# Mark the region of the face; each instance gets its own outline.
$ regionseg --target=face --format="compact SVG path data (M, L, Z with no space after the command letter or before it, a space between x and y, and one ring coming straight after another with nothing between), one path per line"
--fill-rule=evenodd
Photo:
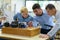
M36 14L34 15L41 15L42 13L42 9L35 9L32 11Z
M47 11L48 15L52 15L51 16L56 14L56 9L50 9L52 10L47 9Z
M28 17L28 11L24 11L22 14L23 17L26 18Z

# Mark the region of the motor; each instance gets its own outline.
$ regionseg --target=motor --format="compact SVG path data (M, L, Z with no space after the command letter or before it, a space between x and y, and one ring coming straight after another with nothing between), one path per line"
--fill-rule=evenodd
M13 28L17 28L18 26L18 21L12 21L11 26Z
M18 25L19 28L26 28L27 27L26 22L19 22Z
M7 27L11 27L10 26L9 22L5 22L3 25L3 26Z

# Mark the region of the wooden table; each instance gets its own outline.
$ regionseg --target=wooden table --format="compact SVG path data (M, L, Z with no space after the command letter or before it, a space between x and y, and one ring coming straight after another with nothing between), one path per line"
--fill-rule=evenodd
M33 37L28 37L15 35L6 34L2 34L2 29L0 29L0 38L6 38L10 39L14 40L12 39L17 40L46 40L48 38L39 38L39 36L40 34Z

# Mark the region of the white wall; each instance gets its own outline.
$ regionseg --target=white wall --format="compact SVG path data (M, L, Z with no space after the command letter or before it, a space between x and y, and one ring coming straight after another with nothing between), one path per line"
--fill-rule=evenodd
M58 2L54 2L56 3L54 4L57 10L60 10L60 1L56 1Z
M11 11L10 11L6 9L5 8L4 12L7 16L7 22L8 20L11 24L11 21L13 21L13 17L16 13L20 11L21 7L23 7L25 5L25 1L23 0L11 0L11 5L10 3L11 7ZM9 6L8 5L8 7L9 7Z
M12 11L16 12L15 13L20 11L21 7L23 7L25 5L25 1L23 0L13 0L11 1Z

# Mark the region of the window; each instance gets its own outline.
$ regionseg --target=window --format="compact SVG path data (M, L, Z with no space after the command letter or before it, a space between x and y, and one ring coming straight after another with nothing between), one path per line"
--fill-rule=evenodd
M38 3L38 1L26 1L26 6L28 10L28 11L32 11L32 8L33 4Z
M30 12L31 10L32 12L32 8L33 4L38 3L39 3L42 9L44 9L46 5L50 3L54 4L56 2L54 1L26 1L26 6Z
M45 9L46 5L50 3L50 4L54 4L56 2L54 1L39 1L39 3L42 9Z

